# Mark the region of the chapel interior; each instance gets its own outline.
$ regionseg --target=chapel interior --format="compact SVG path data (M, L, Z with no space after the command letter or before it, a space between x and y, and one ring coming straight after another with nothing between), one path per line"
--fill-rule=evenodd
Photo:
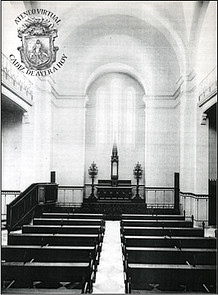
M217 201L217 52L216 1L17 1L4 1L2 5L2 85L1 108L2 169L1 190L1 220L2 236L1 259L1 289L3 294L30 294L36 292L47 294L67 294L90 293L96 294L199 293L216 293L218 284L216 279ZM41 9L53 13L45 16L53 23L57 33L55 37L18 35L18 31L28 17L36 17L35 12ZM40 40L52 48L44 52L44 58L54 58L47 69L26 71L33 55L29 54L31 42Z

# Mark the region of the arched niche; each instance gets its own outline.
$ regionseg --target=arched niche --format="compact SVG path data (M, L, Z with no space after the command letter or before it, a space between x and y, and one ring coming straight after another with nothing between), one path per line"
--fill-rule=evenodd
M145 132L145 116L143 98L145 93L141 83L131 76L125 73L113 72L102 74L87 87L87 94L88 100L86 106L85 133L85 183L89 183L89 176L87 172L90 165L94 160L97 165L99 170L98 179L110 179L110 160L113 144L116 142L119 156L119 179L131 179L134 184L133 171L134 165L138 160L144 168Z

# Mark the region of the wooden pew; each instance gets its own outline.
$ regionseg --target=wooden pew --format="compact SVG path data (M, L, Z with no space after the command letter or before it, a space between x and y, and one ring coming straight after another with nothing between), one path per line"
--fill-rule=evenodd
M128 247L169 247L188 248L216 248L216 238L212 237L180 237L148 236L126 236L124 237L123 238L123 243Z
M215 286L216 278L216 265L196 265L195 267L187 264L132 264L130 263L125 266L127 269L127 281L131 281L132 289L141 290L146 289L147 284L160 284L163 288L167 290L171 290L176 289L178 285L185 285L191 289L199 290L202 288L202 284L205 284L207 286Z
M97 257L98 251L98 246L42 246L44 247L33 245L10 245L8 246L2 246L1 259L10 262L16 261L17 262L29 262L32 260L35 262L89 262L90 258L94 260L94 263Z
M185 215L163 215L145 214L122 214L121 217L122 220L141 220L185 220Z
M168 247L163 248L153 247L124 247L124 254L129 263L162 264L180 264L203 265L216 265L216 249L191 248L184 248L180 249L176 248L166 248Z
M187 236L191 237L194 236L199 237L204 236L204 230L200 228L175 228L171 227L167 228L157 227L135 227L123 226L121 229L121 234L125 235L129 235L154 236Z
M34 218L33 221L33 225L85 225L95 225L104 226L104 221L101 219L81 219L83 218L77 219L70 219L62 218L64 219L58 218Z
M44 282L49 285L55 284L59 282L79 282L83 284L82 293L84 292L85 282L88 282L91 291L92 287L92 261L89 262L80 262L72 263L66 262L57 263L51 262L52 263L37 262L29 262L25 263L21 262L2 262L2 282L7 281L15 282L16 287L22 288L33 287L33 281L40 281Z
M24 225L22 228L22 233L51 233L70 234L95 234L102 233L104 232L104 228L101 226L79 226L75 226L47 225Z
M11 232L8 236L8 245L38 245L43 246L47 245L54 246L89 246L98 244L102 242L102 234L27 234L13 233Z
M137 220L126 219L121 221L121 225L123 226L136 227L136 226L143 227L181 227L186 228L184 227L190 228L194 227L192 221L176 220Z
M73 218L80 219L78 218L85 219L104 219L104 214L87 213L44 213L43 212L42 217L49 218Z

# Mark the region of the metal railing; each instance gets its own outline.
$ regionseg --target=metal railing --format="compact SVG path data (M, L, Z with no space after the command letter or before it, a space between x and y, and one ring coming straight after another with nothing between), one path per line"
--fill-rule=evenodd
M217 67L215 67L199 84L198 87L198 97L199 103L203 102L209 98L214 93L216 93L217 89L217 75L216 70L217 72Z
M147 208L174 208L174 197L175 189L172 187L146 187L144 188L145 192L145 201L147 205Z
M175 208L175 188L173 187L147 187L143 185L139 185L139 194L142 199L147 206L147 208ZM85 184L85 188L84 195L87 199L88 198L91 192L91 184ZM136 193L136 185L132 185L132 198L133 200ZM97 193L96 188L98 185L96 184L94 185L95 189L95 195L97 198Z
M19 94L25 101L30 102L33 100L33 84L26 76L23 72L17 69L15 65L14 66L8 57L6 57L2 52L2 81L3 85L8 86L11 90L15 90L17 94Z
M81 207L83 202L84 192L84 187L82 186L59 186L58 189L58 195L57 204L60 206L66 206Z

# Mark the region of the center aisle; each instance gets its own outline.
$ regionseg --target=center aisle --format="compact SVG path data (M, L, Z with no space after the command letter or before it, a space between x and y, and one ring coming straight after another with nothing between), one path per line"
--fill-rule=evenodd
M125 293L124 277L123 270L122 254L120 234L120 221L105 221L105 233L102 248L98 270L96 276L96 281L93 285L93 293Z

